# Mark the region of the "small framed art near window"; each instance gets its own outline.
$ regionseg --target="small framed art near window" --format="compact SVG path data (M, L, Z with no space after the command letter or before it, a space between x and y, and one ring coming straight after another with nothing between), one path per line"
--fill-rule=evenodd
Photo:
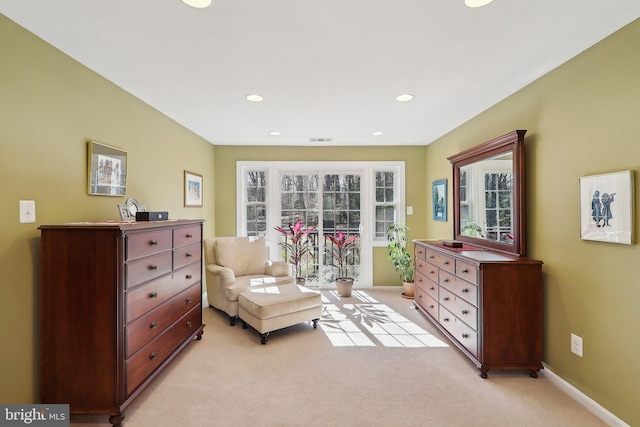
M202 175L187 171L184 171L184 207L203 207L203 179Z
M122 196L126 195L127 165L127 152L116 148L93 141L88 141L88 194L93 195Z
M618 172L581 177L579 178L580 196L580 239L623 244L634 244L634 178L633 171L622 171Z
M443 180L435 181L432 184L432 193L433 215L433 220L442 221L447 221L447 179Z

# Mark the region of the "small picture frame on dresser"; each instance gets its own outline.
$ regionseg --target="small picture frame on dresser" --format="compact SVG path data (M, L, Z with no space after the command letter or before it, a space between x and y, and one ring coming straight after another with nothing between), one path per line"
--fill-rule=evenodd
M130 222L135 220L135 216L132 215L130 211L129 206L126 204L118 204L118 208L121 220L122 221Z
M432 192L433 214L433 220L447 222L447 179L442 180L434 181L432 184Z

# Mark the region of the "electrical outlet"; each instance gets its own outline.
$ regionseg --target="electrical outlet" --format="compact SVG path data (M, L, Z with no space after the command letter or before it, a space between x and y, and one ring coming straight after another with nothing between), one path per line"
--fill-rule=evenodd
M580 357L583 357L583 341L582 337L579 336L572 333L571 334L571 352L575 354Z

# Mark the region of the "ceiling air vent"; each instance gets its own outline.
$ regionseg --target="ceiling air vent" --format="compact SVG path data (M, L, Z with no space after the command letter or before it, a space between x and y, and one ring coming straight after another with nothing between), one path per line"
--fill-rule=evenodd
M310 142L317 143L323 143L332 142L332 138L324 137L312 137L311 139L310 137Z

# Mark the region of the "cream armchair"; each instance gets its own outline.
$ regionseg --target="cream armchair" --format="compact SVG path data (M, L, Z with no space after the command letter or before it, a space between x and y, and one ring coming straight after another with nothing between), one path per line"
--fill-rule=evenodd
M230 325L233 326L238 318L239 307L238 302L239 295L246 290L289 283L295 283L295 279L289 275L289 266L286 262L268 260L268 250L264 239L250 240L246 237L220 237L216 238L207 238L203 240L207 294L207 298L210 305L228 314L230 318Z

